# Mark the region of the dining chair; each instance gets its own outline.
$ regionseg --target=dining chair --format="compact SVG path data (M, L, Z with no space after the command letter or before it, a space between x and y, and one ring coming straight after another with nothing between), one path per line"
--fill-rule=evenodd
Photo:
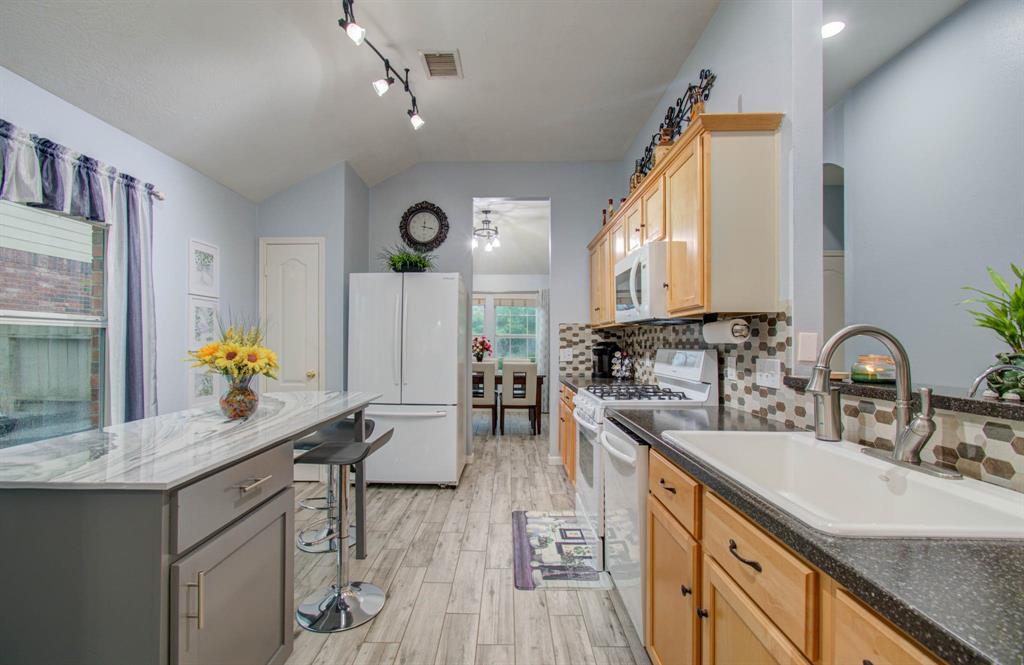
M496 368L496 362L474 362L472 368L472 388L473 408L489 408L491 412L492 435L496 432L497 422Z
M536 434L540 415L536 411L537 394L537 363L510 361L506 360L503 364L502 375L502 389L500 409L500 421L501 433L505 433L505 413L507 409L527 409L530 418L531 432Z

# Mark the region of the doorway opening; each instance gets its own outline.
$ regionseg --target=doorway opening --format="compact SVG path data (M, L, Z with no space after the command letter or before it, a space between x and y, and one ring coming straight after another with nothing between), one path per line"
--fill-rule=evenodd
M843 167L832 163L824 163L823 170L823 311L824 316L823 329L824 339L828 339L845 325L845 184ZM848 368L845 358L844 348L840 347L833 357L831 365L833 369L842 371Z

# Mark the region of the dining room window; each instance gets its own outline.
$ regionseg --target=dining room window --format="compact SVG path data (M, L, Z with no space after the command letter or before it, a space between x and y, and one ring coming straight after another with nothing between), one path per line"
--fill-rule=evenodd
M485 335L486 311L486 299L481 297L474 297L472 305L471 336L480 336Z
M499 358L512 359L523 359L535 361L537 356L537 307L535 298L513 297L499 297L494 299L495 317L495 356Z
M106 226L7 201L0 203L0 335L0 448L100 427L104 419L105 335L106 328L104 262Z

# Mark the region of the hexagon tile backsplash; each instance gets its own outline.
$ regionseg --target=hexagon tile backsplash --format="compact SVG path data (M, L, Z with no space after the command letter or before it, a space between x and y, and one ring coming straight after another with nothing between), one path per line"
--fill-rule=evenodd
M616 330L617 341L634 357L636 381L652 383L654 352L660 348L698 349L715 347L719 354L719 375L722 404L805 429L813 428L812 400L810 395L786 386L778 389L759 386L755 383L755 364L758 357L781 359L784 373L789 375L792 355L791 317L784 312L750 317L751 339L740 345L708 345L704 343L699 323L668 326L632 326ZM924 460L956 468L966 476L1024 492L1024 422L939 410L935 416L937 431L921 455ZM844 438L857 444L891 450L895 433L894 403L889 401L842 395ZM560 328L560 345L574 348L574 362L559 366L562 372L589 372L591 368L590 345L608 335L606 331L594 331L586 324L563 324ZM737 379L725 379L725 364L728 357L736 357Z

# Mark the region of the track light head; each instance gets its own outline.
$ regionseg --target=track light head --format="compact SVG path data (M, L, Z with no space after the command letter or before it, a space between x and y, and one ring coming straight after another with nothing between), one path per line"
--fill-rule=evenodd
M389 76L373 81L372 85L374 90L378 96L383 96L389 89L391 85L395 82L393 78Z
M425 123L425 122L419 114L417 110L411 108L408 112L413 129L416 130L420 129Z
M366 30L353 20L354 21L343 21L344 27L346 33L349 37L357 46L362 44L365 38Z

